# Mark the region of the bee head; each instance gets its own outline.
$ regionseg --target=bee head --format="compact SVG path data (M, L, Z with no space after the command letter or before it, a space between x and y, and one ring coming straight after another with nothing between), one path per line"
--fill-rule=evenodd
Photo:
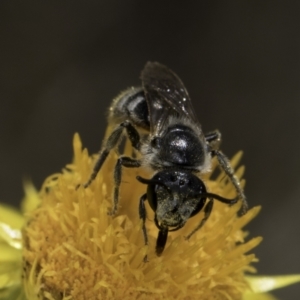
M163 244L161 253L165 245L168 231L174 231L183 227L189 218L197 214L202 209L205 204L206 198L206 189L204 183L199 178L189 171L172 169L168 169L157 172L150 180L139 177L137 178L139 181L148 185L147 190L147 198L150 206L155 213L155 223L159 230L159 234L157 242Z

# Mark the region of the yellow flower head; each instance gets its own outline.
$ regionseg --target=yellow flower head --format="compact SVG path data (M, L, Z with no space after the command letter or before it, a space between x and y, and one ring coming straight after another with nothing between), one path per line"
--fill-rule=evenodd
M247 253L260 243L261 238L255 238L245 242L246 232L241 230L259 211L258 207L252 209L242 217L237 216L240 205L229 206L217 202L209 219L204 226L187 241L183 238L190 233L203 217L203 212L189 220L183 228L169 235L165 250L159 258L155 253L155 245L157 234L157 229L154 223L151 208L147 206L148 214L146 224L149 236L149 245L145 247L138 211L138 202L146 187L136 180L139 170L128 169L124 170L118 214L113 217L107 214L112 205L113 175L116 154L111 154L95 180L88 188L75 188L89 177L94 161L82 147L79 136L75 134L74 143L74 161L59 174L55 174L47 178L39 194L41 204L31 214L23 233L23 272L24 284L28 299L168 299L242 299L242 295L249 289L249 284L245 277L245 271L253 272L252 262L256 261L255 255ZM216 180L204 179L209 190L229 198L234 198L234 189L222 173ZM233 168L238 164L241 154L239 152L232 161ZM241 179L243 168L239 168L235 174ZM148 255L148 262L144 262L144 255Z

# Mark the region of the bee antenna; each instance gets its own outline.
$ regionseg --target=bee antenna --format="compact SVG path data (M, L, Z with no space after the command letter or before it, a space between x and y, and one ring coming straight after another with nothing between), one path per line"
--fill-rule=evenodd
M223 203L232 205L236 203L239 199L239 197L236 197L232 199L225 198L219 195L211 193L203 193L199 194L200 196L205 197L212 198L217 200Z

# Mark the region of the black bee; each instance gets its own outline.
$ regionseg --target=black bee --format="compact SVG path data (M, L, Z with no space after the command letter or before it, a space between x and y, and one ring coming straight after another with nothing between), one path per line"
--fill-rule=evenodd
M155 214L154 220L159 231L156 244L156 255L161 255L164 249L169 231L175 231L183 227L189 218L195 215L204 207L204 217L198 226L185 238L189 239L196 231L200 229L209 217L213 207L214 199L230 205L235 204L238 200L242 200L242 214L247 212L247 202L243 191L226 156L218 149L221 138L220 132L216 131L204 134L194 112L190 98L182 82L176 74L165 66L155 62L148 62L141 73L142 87L129 88L114 100L109 112L109 122L117 126L104 143L98 159L94 167L93 172L84 187L89 186L101 168L110 151L119 145L122 138L126 133L132 145L141 155L141 159L124 156L120 156L117 161L114 172L114 183L115 181L112 215L117 212L122 172L122 167L131 168L148 168L155 174L149 179L138 176L137 180L147 185L147 192L141 196L139 204L139 215L143 222L143 232L145 244L148 244L146 225L146 211L144 203L147 199ZM221 196L207 192L206 187L199 175L211 171L211 157L217 157L218 162L236 189L237 195L235 199L227 199Z

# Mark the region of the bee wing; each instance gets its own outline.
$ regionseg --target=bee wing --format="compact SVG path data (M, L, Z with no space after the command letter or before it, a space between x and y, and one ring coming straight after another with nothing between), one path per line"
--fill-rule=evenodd
M188 93L184 85L178 76L172 71L165 66L155 62L148 62L142 72L141 77L148 105L150 118L150 130L152 134L159 134L164 128L165 124L171 116L179 117L184 115L192 121L201 131L201 127L197 119Z

